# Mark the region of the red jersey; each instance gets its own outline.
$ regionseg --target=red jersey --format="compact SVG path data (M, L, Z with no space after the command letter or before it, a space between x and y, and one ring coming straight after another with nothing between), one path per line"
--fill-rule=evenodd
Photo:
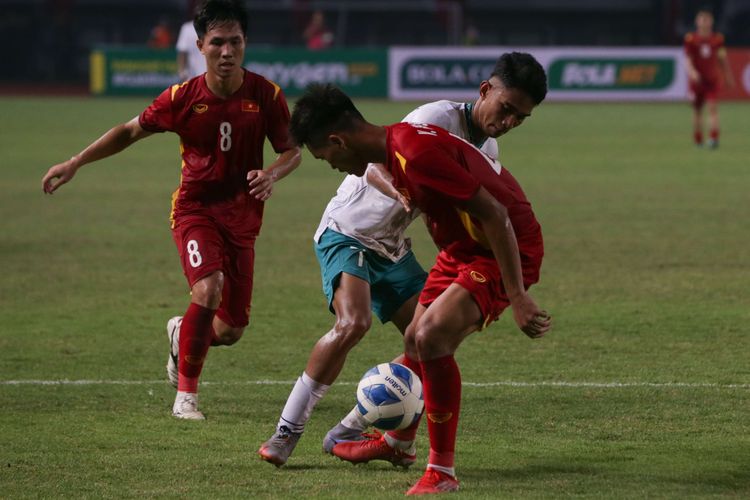
M464 202L473 197L482 186L507 209L517 239L522 262L541 261L543 250L541 228L522 189L510 172L469 143L436 126L401 123L387 127L388 169L394 177L394 186L401 191L406 192L411 200L428 217L428 226L434 241L443 250L460 260L479 255L493 257L493 253L480 223L461 208Z
M139 123L143 129L153 132L173 131L179 135L182 160L180 185L173 197L172 220L182 215L208 212L223 221L228 227L239 227L257 234L262 219L263 203L248 194L246 175L249 171L263 168L263 153L265 138L269 139L275 151L280 154L290 148L288 137L289 112L285 98L279 86L254 73L245 70L241 87L226 100L210 92L203 75L166 89L140 114Z
M685 35L684 42L684 49L687 56L693 64L701 79L711 82L718 81L719 77L718 57L719 51L724 49L724 35L714 32L707 36L701 36L696 32L692 32Z

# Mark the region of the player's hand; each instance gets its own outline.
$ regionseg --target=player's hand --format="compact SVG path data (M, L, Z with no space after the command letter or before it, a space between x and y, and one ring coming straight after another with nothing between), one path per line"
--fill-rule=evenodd
M551 328L551 317L547 312L540 309L531 296L524 292L520 297L511 302L514 318L520 329L529 337L533 339L539 338L545 335Z
M395 193L396 199L403 207L406 213L410 213L412 212L412 208L411 203L409 198L405 196L400 192L394 189Z
M693 71L689 72L689 79L695 83L700 83L700 76L698 72L696 71Z
M51 194L64 184L70 181L76 173L77 169L73 159L68 160L68 161L52 166L43 177L42 182L42 186L44 193Z
M261 201L265 201L271 196L274 182L274 178L272 174L262 170L252 170L247 173L248 187L248 193Z

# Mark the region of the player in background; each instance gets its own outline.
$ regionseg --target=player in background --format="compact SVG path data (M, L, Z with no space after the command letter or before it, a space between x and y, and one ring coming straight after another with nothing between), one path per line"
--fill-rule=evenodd
M300 163L300 148L290 146L288 138L289 111L283 94L277 85L242 68L246 39L247 15L242 0L207 0L196 15L195 24L199 45L207 64L207 73L167 89L137 117L113 128L71 159L50 168L42 180L43 192L50 194L69 181L82 166L118 153L135 142L158 132L170 131L179 135L182 160L180 184L172 198L171 228L183 269L191 289L191 301L183 317L172 318L168 323L170 347L167 369L169 380L178 388L172 415L182 419L201 420L205 418L198 408L198 380L210 345L232 345L241 337L249 320L253 280L254 244L261 227L264 203L271 195L274 183L294 170ZM263 170L263 148L267 136L279 157Z
M430 453L426 473L406 494L438 493L458 490L454 466L454 454L461 393L461 378L453 353L468 335L487 326L509 305L519 328L531 338L542 337L552 325L549 315L540 309L526 289L538 281L543 253L541 229L520 186L508 171L468 142L438 127L404 123L383 127L368 123L345 94L331 85L313 85L297 102L291 118L291 134L297 145L306 145L314 157L325 160L336 170L363 176L370 162L383 164L392 178L394 187L425 214L431 235L440 250L435 264L431 269L413 318L405 334L403 364L415 371L422 381L430 441ZM393 449L392 455L410 454L412 458L417 425L407 429L368 440L339 443L333 448L337 455L355 463L384 458L383 449ZM507 131L525 119L547 94L543 69L522 88L508 89L507 114L503 120L492 124L498 131Z
M693 135L695 144L703 147L704 129L703 110L706 103L708 108L710 123L708 147L713 148L718 147L720 130L717 97L721 82L720 72L723 73L725 81L730 87L734 87L734 80L727 59L723 35L713 31L714 16L709 10L703 9L697 13L695 20L696 31L686 34L684 40L684 48L686 55L686 64L689 80L690 96L693 108Z
M206 60L199 46L197 32L193 20L182 23L178 36L176 44L177 56L178 74L181 81L187 80L202 74L206 72Z
M381 174L377 168L368 168L367 176L347 176L326 208L314 237L316 254L320 264L324 290L331 310L337 317L333 328L317 342L311 353L306 367L289 396L277 425L276 433L258 449L260 457L278 466L285 464L295 447L316 404L326 393L341 371L348 353L368 331L373 311L383 323L391 321L403 335L412 318L426 275L415 259L404 231L419 212L403 204L405 200ZM489 79L480 84L478 97L474 102L463 103L444 100L426 104L409 113L402 121L437 125L471 142L491 158L499 158L496 138L506 131L495 126L508 112L506 108L506 87L517 84L519 75L539 65L530 54L506 53L499 58ZM331 453L337 442L361 439L368 425L355 408L341 422L327 433L323 443L324 452Z

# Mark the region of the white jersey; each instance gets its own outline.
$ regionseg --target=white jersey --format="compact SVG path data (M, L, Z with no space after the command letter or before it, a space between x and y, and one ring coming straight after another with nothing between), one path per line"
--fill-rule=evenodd
M196 44L198 37L192 21L188 21L181 26L176 45L176 51L187 53L186 64L186 68L188 75L188 79L202 74L206 72L206 61L204 55L201 53Z
M324 211L320 224L314 236L317 243L324 231L328 228L355 239L382 256L396 262L408 252L411 246L410 238L405 238L404 233L408 226L418 214L417 209L408 214L399 203L368 184L365 176L348 175L341 184ZM465 114L467 104L443 100L419 106L401 121L406 122L436 125L468 141L469 132ZM497 141L489 137L482 145L480 149L499 163Z

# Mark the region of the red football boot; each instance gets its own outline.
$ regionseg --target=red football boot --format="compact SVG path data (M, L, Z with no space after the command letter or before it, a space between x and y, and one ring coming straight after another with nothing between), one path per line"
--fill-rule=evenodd
M394 448L388 445L383 435L378 432L370 434L365 434L366 439L358 441L354 441L342 442L335 445L331 451L333 455L339 458L350 462L354 464L362 463L366 463L372 460L383 460L391 462L395 466L399 466L407 468L413 464L416 460L416 455L412 447L411 453Z
M459 484L456 478L438 470L428 468L418 482L407 491L406 495L438 494L438 493L458 491Z

